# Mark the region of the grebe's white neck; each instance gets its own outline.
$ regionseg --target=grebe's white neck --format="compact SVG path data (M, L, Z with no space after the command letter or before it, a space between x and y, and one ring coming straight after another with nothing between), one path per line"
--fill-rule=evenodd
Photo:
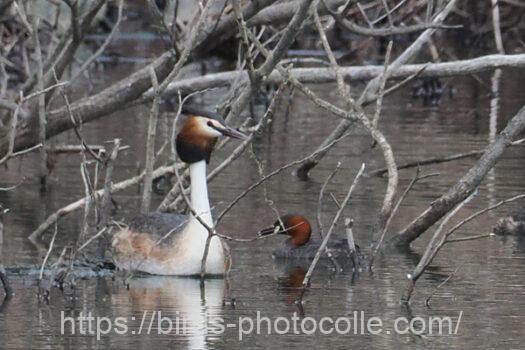
M178 253L175 263L176 274L189 275L199 274L201 271L201 263L209 233L206 227L202 225L195 215L190 214L190 218L188 223L184 229L179 240L174 241L175 247ZM190 164L191 194L191 205L198 217L210 227L214 227L208 196L206 172L206 162L204 160ZM211 274L224 274L226 270L225 257L222 243L218 237L214 236L210 242L206 265L206 273Z
M190 164L189 168L190 170L190 177L191 183L190 187L191 191L191 204L195 212L208 226L213 227L213 222L208 195L206 169L206 162L202 160L198 162ZM192 214L190 222L198 225L205 234L207 237L208 231Z

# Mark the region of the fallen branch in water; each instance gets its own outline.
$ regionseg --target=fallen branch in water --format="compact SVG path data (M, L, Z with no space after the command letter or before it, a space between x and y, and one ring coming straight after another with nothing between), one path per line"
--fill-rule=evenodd
M411 190L416 183L421 180L430 177L436 176L440 175L437 173L422 175L420 177L420 168L418 167L415 175L403 193L402 193L394 207L384 227L378 242L377 243L374 248L368 266L370 270L372 270L375 258L377 254L380 250L389 226L391 221L398 210L400 206L404 199Z
M468 197L476 189L490 169L494 166L507 147L512 144L512 140L522 132L525 128L525 106L523 106L511 120L507 124L492 143L487 146L484 153L478 161L454 186L450 187L448 191L435 201L422 213L400 232L389 241L390 245L402 246L406 246L416 239L457 205Z
M465 60L437 63L407 64L401 66L397 69L389 72L389 80L403 79L415 75L419 77L448 77L469 75L499 68L525 68L525 54L505 55L495 54ZM184 94L211 88L227 87L237 79L248 79L248 71L228 71L219 73L208 74L204 76L182 79L168 85L165 94L171 95L179 91ZM290 68L290 75L302 83L315 84L333 83L336 78L331 67L324 67L320 68ZM339 71L346 82L362 82L381 76L385 67L381 65L369 65L367 66L340 66ZM286 80L286 76L277 71L273 71L268 77L265 84L279 84ZM140 101L145 103L151 100L153 96L152 91L148 91Z
M409 282L406 295L403 299L403 303L409 303L411 299L417 281L430 264L441 248L446 238L446 234L443 230L446 225L456 214L459 210L473 198L475 193L471 194L457 205L451 212L447 214L436 230L423 255L418 264L415 268L412 274L407 275Z
M327 246L329 240L343 211L346 207L351 196L365 168L364 162L356 175L341 205L341 206L337 212L327 233L318 249L314 258L310 265L308 270L303 280L301 293L296 301L297 303L301 303L304 295L309 285L311 277L319 260L321 255L325 250Z
M461 227L483 214L484 214L501 206L517 200L525 198L525 194L521 194L501 201L495 204L478 211L459 222L446 232L442 231L446 224L459 210L463 206L472 199L473 195L471 195L463 201L452 211L444 219L434 234L432 239L427 246L424 254L414 271L413 274L409 275L410 282L406 301L409 302L417 280L426 269L441 249L446 243L467 241L493 236L490 234L480 235L449 240L448 238Z
M488 212L493 210L501 206L517 200L525 198L525 194L521 194L501 201L495 204L478 211L468 217L457 224L450 230L448 231L446 236L448 237L449 236L456 231L465 224L471 221L477 217ZM460 239L456 240L457 241Z

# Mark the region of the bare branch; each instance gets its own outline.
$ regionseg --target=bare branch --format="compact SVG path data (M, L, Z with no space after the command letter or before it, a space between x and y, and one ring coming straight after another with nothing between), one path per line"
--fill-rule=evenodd
M327 246L329 240L343 211L346 207L351 196L365 168L364 162L354 179L339 209L336 214L328 231L317 251L315 256L309 267L309 268L303 280L301 293L297 301L301 303L305 292L309 285L311 277L319 260L321 255L325 250Z
M152 176L155 159L155 142L160 99L159 92L159 87L155 71L151 68L151 73L152 85L155 92L155 96L151 108L148 125L146 148L146 157L145 174L143 188L143 193L141 207L141 212L146 213L149 211L151 199L152 181L153 180Z
M516 138L525 128L525 106L524 105L513 118L509 121L505 127L496 138L494 142L487 146L484 153L473 167L453 186L448 191L435 201L421 214L398 234L389 241L392 245L405 246L417 238L459 203L466 199L474 191L484 178L488 171L492 168L508 146L512 143L512 139Z
M88 58L69 80L69 85L74 81L93 63L106 49L113 39L119 28L122 18L123 0L119 0L118 7L118 14L117 19L111 31L107 37L104 42L91 57Z
M52 225L61 218L83 207L88 198L84 197L61 208L51 215L35 230L30 234L29 239L34 241L39 237ZM143 178L146 173L143 172L137 176L128 179L111 185L110 192L112 194L138 184ZM153 177L159 177L168 174L173 174L176 167L180 167L179 163L168 166L163 166L156 169L153 173ZM105 190L102 189L95 192L96 198L101 198Z
M406 296L403 300L404 302L409 303L415 288L416 282L430 264L439 251L446 238L446 234L442 233L444 228L447 224L456 214L456 213L474 197L475 193L472 193L458 204L451 212L447 214L436 230L423 255L412 274L408 274L409 283Z

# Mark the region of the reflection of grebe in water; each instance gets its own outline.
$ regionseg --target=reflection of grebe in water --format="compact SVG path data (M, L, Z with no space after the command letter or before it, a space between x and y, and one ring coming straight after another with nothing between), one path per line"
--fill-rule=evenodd
M307 264L285 264L279 264L279 272L281 275L277 280L279 293L281 293L285 302L289 305L294 304L300 295L301 294L302 284L308 268Z
M302 287L302 284L307 271L307 267L301 266L295 265L297 266L289 266L286 270L286 276L282 277L279 281L279 285L281 288L298 289Z
M114 235L112 243L113 253L117 266L122 269L139 271L160 275L180 275L187 276L200 274L202 258L208 236L207 228L193 215L187 216L163 213L149 213L135 217L128 228L120 231ZM176 139L177 152L182 161L189 163L191 186L191 204L195 212L207 226L214 227L207 190L206 165L210 159L211 153L219 136L223 135L243 140L245 135L227 126L220 115L207 111L198 110L186 106L182 109L188 116ZM206 273L210 275L223 275L228 272L231 262L227 245L214 235L210 241L206 266ZM163 237L172 231L168 238Z
M296 259L312 259L315 255L321 243L319 242L310 240L312 232L311 226L309 222L304 216L295 214L288 214L280 217L271 227L259 231L259 235L266 235L278 232L289 236L289 238L280 245L272 254L273 258ZM348 243L346 239L340 240L333 240L329 242L327 247L335 258L349 256L349 250ZM327 258L326 253L320 257Z
M510 215L499 220L497 224L494 228L494 233L501 235L512 235L525 236L525 210L521 210L521 212L513 215Z
M149 336L156 337L161 336L187 343L186 349L200 349L213 348L213 339L219 337L216 318L222 316L223 308L223 298L227 293L227 281L223 279L206 279L202 285L200 280L195 279L160 276L141 275L130 280L129 289L123 288L116 289L112 296L113 310L122 315L133 315L137 321L130 325L130 330L138 334L137 329L131 329L132 325L138 327L145 312L145 323L143 327L143 331L149 327L149 322L153 317L153 330ZM159 316L164 317L164 321L159 321ZM168 331L170 323L171 321L171 332ZM173 348L182 348L177 345ZM164 333L158 333L159 329ZM156 312L155 317L152 312ZM147 335L144 331L142 334Z

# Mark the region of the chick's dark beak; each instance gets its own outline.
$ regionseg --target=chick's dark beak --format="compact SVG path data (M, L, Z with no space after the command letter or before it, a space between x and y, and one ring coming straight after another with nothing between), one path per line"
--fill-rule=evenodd
M241 132L235 129L228 126L222 126L215 128L217 130L225 136L226 136L237 139L244 140L248 138L248 136Z
M278 230L275 226L270 226L272 227L265 228L259 231L257 235L260 236L264 236L273 234L279 231Z

